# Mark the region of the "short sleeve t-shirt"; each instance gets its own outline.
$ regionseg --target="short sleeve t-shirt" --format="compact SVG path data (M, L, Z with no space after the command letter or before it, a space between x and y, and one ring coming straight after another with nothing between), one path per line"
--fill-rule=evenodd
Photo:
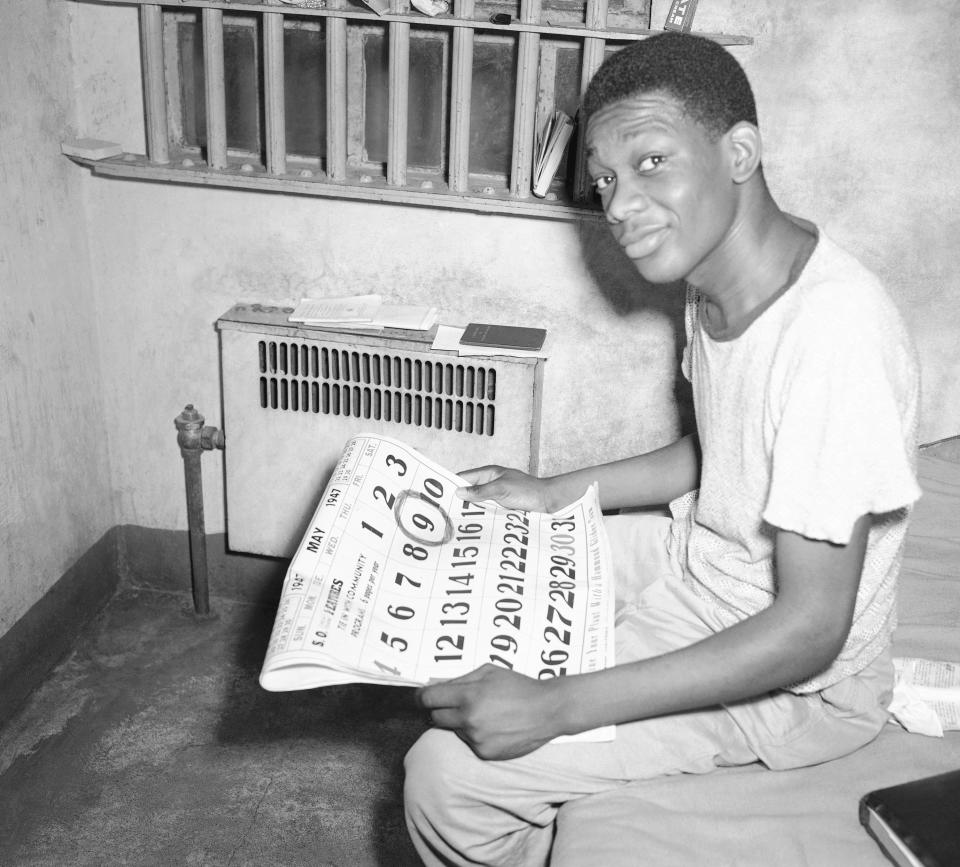
M716 604L728 626L771 605L776 593L774 545L777 528L839 544L848 543L854 523L867 512L873 516L851 631L837 659L828 669L793 689L799 693L822 689L862 669L888 646L895 623L896 582L911 505L921 494L915 475L919 374L912 342L898 313L876 276L820 232L816 246L798 277L735 333L711 335L699 293L690 288L686 311L687 339L682 370L692 384L702 458L700 489L670 504L674 517L672 545L685 568L685 580L697 593Z

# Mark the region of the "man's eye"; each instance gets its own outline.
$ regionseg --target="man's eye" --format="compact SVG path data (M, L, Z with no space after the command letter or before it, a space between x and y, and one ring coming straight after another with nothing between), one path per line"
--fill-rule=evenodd
M652 171L661 165L665 161L665 157L661 155L651 155L642 159L637 166L638 172L643 173Z
M600 176L602 177L595 178L593 182L594 186L598 192L602 192L613 183L613 178L610 176Z

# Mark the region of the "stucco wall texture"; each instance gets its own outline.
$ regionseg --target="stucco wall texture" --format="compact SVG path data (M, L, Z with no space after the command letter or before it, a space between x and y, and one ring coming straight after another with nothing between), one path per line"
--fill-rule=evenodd
M110 484L103 388L98 359L99 320L96 314L81 188L84 180L58 151L63 132L75 124L70 61L72 50L65 8L58 2L10 2L0 6L0 372L0 631L2 635L116 521Z
M599 222L574 223L95 178L57 155L60 139L74 133L121 141L126 150L143 152L136 9L65 0L8 0L0 15L17 18L17 29L0 28L0 55L16 76L1 83L6 112L31 113L36 90L56 109L38 131L0 132L7 185L28 210L44 202L57 215L44 238L2 225L0 241L19 252L4 261L13 295L4 287L4 310L25 308L34 295L53 302L82 296L68 320L53 312L55 338L99 359L99 374L81 378L71 353L49 359L50 372L32 387L47 409L26 410L34 425L49 411L97 429L54 444L53 453L4 471L21 490L60 491L51 467L69 463L77 483L65 496L69 512L95 500L78 533L92 544L100 527L113 521L173 530L186 527L181 463L171 420L190 401L216 426L222 425L215 319L236 302L377 291L393 301L437 304L447 321L493 320L545 326L556 340L544 384L541 468L550 473L661 446L683 429L688 405L676 378L682 290L643 284ZM957 56L953 46L960 10L952 0L857 0L787 4L773 0L708 0L697 9L697 30L750 34L756 43L733 49L754 81L765 144L765 173L782 207L817 223L884 278L915 335L924 370L923 442L955 434L960 426L960 266L954 253L960 218L955 192L960 186L954 131L960 127ZM21 613L74 551L71 530L59 526L59 539L40 565L44 578L0 570L0 598ZM224 530L221 461L212 455L204 460L208 532ZM0 328L16 353L48 346L48 339ZM68 522L34 499L20 503L31 522ZM16 454L22 442L8 421L0 423L0 448ZM32 47L55 28L50 49L63 63L40 62ZM37 529L19 544L24 553L48 544ZM661 25L670 2L654 0L653 25ZM6 384L11 374L0 374L17 407L27 397ZM60 403L65 381L69 388L70 409Z

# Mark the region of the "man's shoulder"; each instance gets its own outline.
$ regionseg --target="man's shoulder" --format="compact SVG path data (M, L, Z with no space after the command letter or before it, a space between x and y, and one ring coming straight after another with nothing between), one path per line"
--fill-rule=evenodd
M899 319L899 314L891 296L880 277L854 254L821 231L816 248L795 287L797 291L794 296L798 314L815 318L826 318L838 325L858 323L862 325L869 320Z
M859 257L835 241L826 233L820 231L816 248L809 261L801 277L801 283L812 289L823 286L848 286L851 291L887 294L880 278Z

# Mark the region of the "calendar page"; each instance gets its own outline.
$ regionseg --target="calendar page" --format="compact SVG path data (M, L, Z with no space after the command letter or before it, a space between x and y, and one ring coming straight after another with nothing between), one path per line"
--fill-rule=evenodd
M357 682L415 686L462 675L488 662L541 680L602 669L613 665L613 594L607 542L595 485L571 505L551 515L465 502L454 492L466 482L395 439L362 433L348 441L288 571L259 682L266 690L281 691Z

